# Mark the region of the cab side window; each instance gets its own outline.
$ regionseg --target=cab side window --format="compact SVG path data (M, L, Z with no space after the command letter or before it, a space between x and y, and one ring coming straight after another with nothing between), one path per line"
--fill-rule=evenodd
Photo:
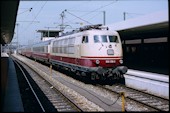
M88 36L83 36L82 41L82 43L88 43Z

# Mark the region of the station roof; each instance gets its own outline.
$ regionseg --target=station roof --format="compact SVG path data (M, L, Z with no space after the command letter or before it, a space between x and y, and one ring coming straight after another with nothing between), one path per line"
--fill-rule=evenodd
M1 3L1 18L0 16L1 22L1 28L0 26L1 32L1 44L3 45L11 42L12 38L13 38L15 25L16 21L17 13L19 4L19 0L1 0L0 5Z
M160 37L158 36L163 35L167 36L168 35L169 23L168 15L168 11L159 11L154 13L142 16L136 18L130 19L116 23L114 23L106 26L110 27L109 28L109 30L114 30L118 31L123 39L136 39L138 37L146 37L144 38L151 37Z

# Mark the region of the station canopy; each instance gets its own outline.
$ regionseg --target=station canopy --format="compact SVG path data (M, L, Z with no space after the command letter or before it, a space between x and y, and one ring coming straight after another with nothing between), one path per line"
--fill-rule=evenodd
M143 38L157 37L164 36L168 36L169 22L168 15L168 11L159 11L154 13L142 16L140 16L136 18L128 19L124 21L119 22L108 25L107 25L109 28L109 30L114 30L118 31L122 39L130 39Z

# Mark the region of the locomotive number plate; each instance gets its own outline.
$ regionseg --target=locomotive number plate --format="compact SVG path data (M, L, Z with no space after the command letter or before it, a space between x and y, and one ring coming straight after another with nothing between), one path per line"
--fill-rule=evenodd
M115 63L117 61L113 60L107 60L104 62L109 63Z

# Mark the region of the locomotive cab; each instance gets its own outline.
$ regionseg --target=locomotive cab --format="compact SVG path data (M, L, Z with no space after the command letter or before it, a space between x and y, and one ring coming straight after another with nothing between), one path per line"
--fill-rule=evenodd
M93 79L98 78L104 75L105 76L112 79L116 77L116 78L123 77L123 74L127 72L127 67L123 66L121 66L123 63L123 57L122 46L119 34L115 31L111 31L105 30L107 31L93 29L93 30L86 31L82 34L85 34L82 36L81 53L81 57L83 60L81 65L84 65L88 67L91 67L92 71ZM101 76L98 76L99 75Z
M106 67L111 67L115 66L120 65L123 63L122 56L122 47L120 38L118 34L119 33L109 31L93 30L92 30L88 32L90 33L84 33L87 34L82 36L81 53L81 57L84 58L88 58L93 59L93 63L95 64L91 64L91 67L97 66Z

